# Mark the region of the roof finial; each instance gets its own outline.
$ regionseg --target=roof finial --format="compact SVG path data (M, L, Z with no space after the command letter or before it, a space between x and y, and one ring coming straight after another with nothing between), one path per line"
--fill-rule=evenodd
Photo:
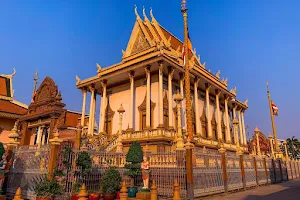
M38 68L37 68L33 78L34 82L34 89L33 90L31 103L35 102L34 101L34 97L36 93L36 89L38 78Z
M147 16L145 11L145 7L143 5L143 11L144 21L149 21L150 22Z
M153 13L152 8L150 8L150 14L152 21L152 22L156 22L156 18L155 20Z
M139 19L140 17L137 11L137 6L136 4L134 9L136 17Z
M16 69L14 67L13 69L13 74L12 72L11 77L13 77L16 73Z

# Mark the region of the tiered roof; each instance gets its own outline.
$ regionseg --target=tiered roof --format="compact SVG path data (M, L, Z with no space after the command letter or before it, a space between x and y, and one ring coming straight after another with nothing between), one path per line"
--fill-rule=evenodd
M2 117L12 119L17 119L21 116L27 113L27 110L28 106L22 103L15 100L14 97L14 91L12 85L12 81L13 77L16 73L16 72L15 68L13 74L7 75L1 74L0 77L0 117Z

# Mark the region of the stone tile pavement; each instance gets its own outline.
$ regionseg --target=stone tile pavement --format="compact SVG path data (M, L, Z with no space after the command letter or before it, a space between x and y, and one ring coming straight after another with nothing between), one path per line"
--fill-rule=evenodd
M291 180L293 181L288 181L283 183L277 184L267 185L253 188L245 191L241 191L225 195L226 194L211 197L207 197L203 199L216 200L300 200L300 180Z

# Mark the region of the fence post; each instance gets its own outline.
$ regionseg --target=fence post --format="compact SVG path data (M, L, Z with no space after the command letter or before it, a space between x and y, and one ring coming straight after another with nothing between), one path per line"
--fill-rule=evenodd
M292 161L293 160L289 160L290 169L291 173L291 175L292 181L294 179L293 174Z
M221 157L222 169L222 175L224 183L224 187L226 194L228 191L228 181L227 174L226 159L226 153L225 155L226 150L226 148L225 150L222 146L218 151L221 153Z
M76 150L79 150L80 148L81 142L81 138L82 128L83 128L79 123L76 127L76 132L75 141L75 145L74 145Z
M283 182L283 177L282 168L281 161L282 160L278 159L279 166L281 179L281 182Z
M256 159L256 155L251 155L253 156L254 164L255 174L256 178L256 182L257 186L259 185L258 176L257 163Z
M241 177L242 175L243 188L246 189L246 184L245 171L244 164L243 153L239 151L237 151L237 155L239 155L240 159Z
M152 182L151 191L150 189L151 198L149 199L153 200L157 200L157 186L155 180L153 180Z
M53 173L56 163L58 153L60 145L62 142L62 140L58 138L59 134L57 128L56 131L54 133L54 138L49 140L51 145L50 154L50 158L48 166L48 178L51 179L52 179L53 175Z
M181 200L180 195L180 186L177 179L175 179L174 184L174 191L173 200Z
M122 183L122 187L120 191L120 200L127 200L128 199L128 195L127 191L128 191L126 187L126 183L124 180Z
M277 182L276 175L276 170L274 158L273 156L272 161L273 175L274 175L275 183Z
M19 187L16 192L13 200L23 200L22 197L22 195L21 188Z
M268 176L269 176L266 162L266 156L264 155L262 155L264 168L265 170L265 174L267 182L268 184Z

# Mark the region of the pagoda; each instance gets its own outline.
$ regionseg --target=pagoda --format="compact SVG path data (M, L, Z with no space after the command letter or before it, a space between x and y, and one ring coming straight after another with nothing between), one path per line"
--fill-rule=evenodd
M87 104L87 93L90 93L89 106L89 124L84 135L88 136L91 141L96 141L105 147L107 152L114 152L118 144L122 143L125 153L132 141L138 141L151 152L167 152L178 148L177 143L182 140L186 141L186 121L185 100L184 61L182 57L183 42L161 26L150 9L150 19L143 8L143 20L135 7L136 19L126 50L122 50L122 57L120 62L104 68L97 64L97 71L94 76L82 80L76 75L76 87L82 91L83 97L81 121L83 125ZM190 70L193 113L193 130L194 138L192 142L198 147L217 149L221 146L230 151L240 150L246 153L248 148L246 138L244 114L248 107L248 101L241 101L237 100L236 88L228 90L228 79L220 77L220 70L215 74L211 73L197 55L195 49L188 52ZM100 108L98 130L94 131L97 104ZM122 104L125 113L117 112Z

